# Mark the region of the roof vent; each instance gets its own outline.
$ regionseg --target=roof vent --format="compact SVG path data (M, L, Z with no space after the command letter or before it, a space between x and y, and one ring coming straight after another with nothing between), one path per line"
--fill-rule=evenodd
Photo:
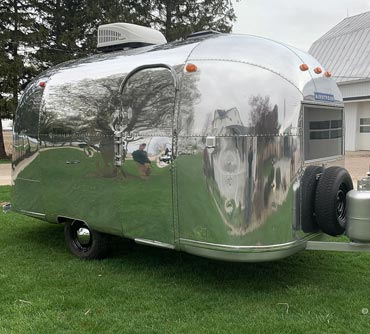
M167 43L166 39L161 32L147 27L126 23L113 23L111 24L102 25L98 27L98 42L97 46L98 50L105 51L119 50L125 48L135 48L150 45L155 45Z
M186 37L187 39L192 38L200 37L205 36L221 34L220 33L219 31L211 30L203 30L205 31L201 31L192 33Z

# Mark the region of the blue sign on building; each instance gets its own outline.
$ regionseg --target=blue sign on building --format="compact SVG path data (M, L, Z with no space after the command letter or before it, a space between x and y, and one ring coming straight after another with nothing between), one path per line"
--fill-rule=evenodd
M316 100L317 100L329 102L333 102L335 101L334 97L335 96L331 94L327 94L318 92L314 92L315 101Z

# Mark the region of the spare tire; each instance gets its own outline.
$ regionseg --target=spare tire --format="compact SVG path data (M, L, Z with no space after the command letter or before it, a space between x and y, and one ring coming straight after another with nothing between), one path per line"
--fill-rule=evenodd
M344 233L346 222L346 193L353 189L353 185L351 177L346 169L339 167L330 167L325 169L318 182L316 190L315 206L315 210L317 222L321 230L325 233L332 236L336 236Z
M302 230L306 233L317 232L319 229L316 219L315 210L315 201L316 191L318 180L318 175L322 173L323 169L321 166L308 166L305 170L301 180L301 226Z

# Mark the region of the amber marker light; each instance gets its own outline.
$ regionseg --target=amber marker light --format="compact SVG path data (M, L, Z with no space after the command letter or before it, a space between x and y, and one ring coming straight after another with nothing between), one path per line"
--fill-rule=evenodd
M197 70L197 66L195 64L189 63L186 65L186 71L189 72L196 72Z
M330 71L326 71L325 74L326 77L331 77L332 75Z
M307 71L309 68L307 64L301 64L299 68L300 68L301 71Z
M45 88L46 86L46 82L45 81L41 81L40 83L39 81L39 85L41 88Z
M314 70L315 73L317 74L321 74L322 73L322 69L320 67L316 67Z

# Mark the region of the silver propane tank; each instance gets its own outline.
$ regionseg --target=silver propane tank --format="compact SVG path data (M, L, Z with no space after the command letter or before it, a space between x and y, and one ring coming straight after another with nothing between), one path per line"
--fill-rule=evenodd
M357 190L352 190L347 193L346 201L347 206L346 217L346 233L350 240L357 243L370 243L370 172L366 174L369 176L358 181L358 185Z

